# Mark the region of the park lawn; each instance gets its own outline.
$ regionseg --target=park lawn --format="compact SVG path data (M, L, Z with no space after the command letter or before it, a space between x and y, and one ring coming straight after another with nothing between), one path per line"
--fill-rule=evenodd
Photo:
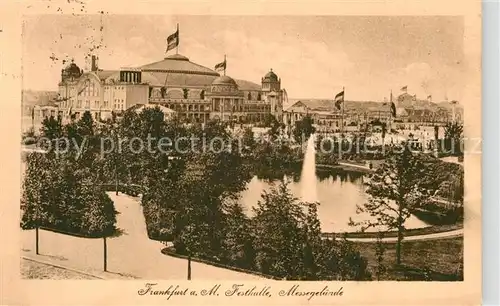
M98 279L87 275L75 272L60 268L54 266L33 261L32 260L22 259L21 266L21 274L23 279L40 279L63 280L70 279L87 280Z
M406 237L422 235L426 235L457 230L463 228L463 223L457 223L455 224L451 224L437 225L421 228L409 229L405 230L404 235ZM377 238L379 234L378 232L351 232L343 234L346 238ZM397 230L393 230L388 232L384 232L384 238L394 238L398 236Z
M460 265L463 242L463 237L450 238L432 239L416 241L403 241L402 246L402 254L401 258L402 264L407 270L412 270L416 274L422 273L426 268L430 272L433 280L452 280ZM387 267L387 271L381 278L381 280L412 280L401 271L395 268L396 256L396 243L383 243L386 247L383 264ZM354 245L368 261L368 268L372 273L374 280L376 280L375 272L377 267L376 242L353 242Z

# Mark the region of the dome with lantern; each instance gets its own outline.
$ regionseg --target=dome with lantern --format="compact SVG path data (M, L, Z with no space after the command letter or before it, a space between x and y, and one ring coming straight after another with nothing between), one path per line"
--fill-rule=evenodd
M223 95L228 96L226 95L235 96L240 96L244 93L240 91L236 81L232 78L228 76L225 75L217 77L212 83L211 86L210 94L208 95Z
M69 79L77 79L83 74L83 70L78 67L77 64L74 63L74 60L72 60L70 64L68 64L63 70L62 68L61 75L62 81L65 81Z

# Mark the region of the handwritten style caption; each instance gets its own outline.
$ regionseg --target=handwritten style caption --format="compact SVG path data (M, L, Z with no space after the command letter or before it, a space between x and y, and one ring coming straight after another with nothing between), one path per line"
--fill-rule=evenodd
M210 287L203 289L195 289L178 285L171 285L167 287L161 287L156 283L146 283L144 288L138 289L138 295L143 296L158 295L165 296L168 301L173 297L194 296L199 297L209 296L234 297L268 297L270 298L274 296L285 297L307 297L308 301L316 297L339 297L343 296L343 287L336 289L332 289L328 286L323 286L317 290L305 290L296 284L287 289L282 289L274 291L271 286L267 285L261 286L238 284L234 284L224 287L220 284L216 284Z

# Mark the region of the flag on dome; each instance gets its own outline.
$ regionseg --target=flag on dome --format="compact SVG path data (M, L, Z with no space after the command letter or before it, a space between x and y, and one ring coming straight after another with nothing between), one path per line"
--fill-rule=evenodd
M344 101L344 90L342 91L335 96L335 104L336 108L340 110L341 109L341 105Z
M215 71L217 71L226 70L226 66L227 62L226 63L226 58L224 58L224 61L215 65Z
M407 92L407 87L409 86L405 85L407 86L403 86L401 89L401 91Z
M176 32L167 37L167 47L166 52L175 48L179 45L179 27L177 23L177 28Z

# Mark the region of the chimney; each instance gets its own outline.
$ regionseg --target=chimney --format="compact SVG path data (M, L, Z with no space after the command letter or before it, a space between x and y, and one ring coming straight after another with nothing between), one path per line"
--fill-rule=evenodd
M91 66L91 71L97 71L98 69L98 58L94 55L92 55Z

